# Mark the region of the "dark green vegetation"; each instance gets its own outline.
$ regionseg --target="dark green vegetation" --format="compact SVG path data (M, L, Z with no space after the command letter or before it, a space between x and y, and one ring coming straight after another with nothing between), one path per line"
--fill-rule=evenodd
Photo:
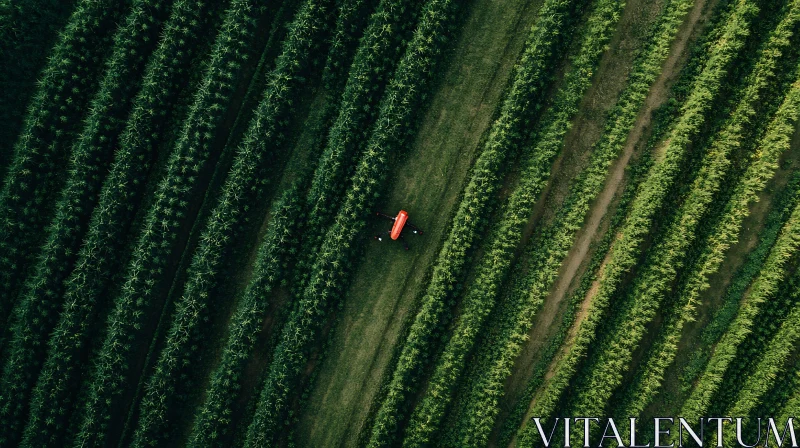
M0 447L84 446L448 446L537 446L541 441L528 417L566 415L650 416L681 415L791 416L800 411L800 259L800 0L468 0L255 0L0 1L0 182ZM371 240L390 225L373 214L402 209L425 231L421 237L404 232L410 251L398 242Z

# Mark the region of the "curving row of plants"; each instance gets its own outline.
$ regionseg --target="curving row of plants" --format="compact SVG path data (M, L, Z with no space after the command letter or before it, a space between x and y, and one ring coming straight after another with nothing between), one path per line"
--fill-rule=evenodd
M67 0L56 2L30 2L8 1L0 2L0 70L0 88L5 93L0 101L0 183L1 185L13 153L13 145L21 130L26 110L18 105L29 103L37 88L37 76L45 66L49 53L58 38L58 34L68 21L77 4L77 0Z
M104 66L103 61L109 48L113 45L113 24L120 20L130 2L109 0L82 0L76 7L65 28L61 33L44 70L39 77L39 87L32 100L25 118L22 132L14 146L12 159L0 190L0 317L0 324L5 321L15 303L15 299L38 247L45 237L44 229L49 222L53 204L52 198L60 191L60 178L65 172L64 166L69 157L73 135L83 119L83 112L96 89L97 75Z
M727 369L737 356L737 349L748 335L763 304L774 296L779 286L789 276L790 260L795 254L800 243L800 205L796 205L789 219L784 226L761 271L750 287L741 305L736 318L713 349L713 354L703 373L696 383L694 388L682 407L681 412L688 419L695 419L708 409Z
M231 420L246 364L252 355L268 309L270 297L276 287L285 281L289 267L299 245L299 229L303 212L302 190L296 185L284 192L272 207L268 231L258 250L253 276L237 306L227 330L227 340L221 356L221 361L214 370L203 403L196 412L189 445L199 447L220 446L222 437L231 433Z
M134 199L140 195L150 164L147 155L152 152L153 141L159 138L156 115L170 108L170 100L147 91L146 80L168 83L167 74L180 69L180 64L188 64L188 59L181 58L194 43L179 45L177 33L173 33L171 40L166 37L162 40L146 68L145 80L131 107L131 115L122 134L117 141L119 148L114 155L115 161L100 193L99 206L95 209L86 235L77 237L71 250L78 251L78 244L84 243L76 257L76 269L68 276L71 267L51 264L60 256L73 257L69 252L58 252L63 248L45 247L45 255L55 257L52 261L44 257L42 269L28 286L23 302L18 306L10 327L12 335L8 344L8 354L0 381L0 392L4 397L17 397L5 402L1 414L20 421L27 412L28 399L48 350L52 356L65 355L61 351L50 349L48 342L60 316L66 319L89 312L90 308L77 307L72 300L75 294L84 294L86 285L80 280L90 267L112 259L107 257L114 252L112 244L121 244L136 203ZM108 211L109 200L121 201L120 207L125 214L120 220L121 232L115 236L119 239L105 239L111 236L108 228L98 229L98 218ZM120 29L120 35L134 35L142 18L150 16L149 8L136 8L131 14L126 26ZM74 236L63 226L76 224L69 216L64 217L65 223L56 222L53 228L55 237L65 239L57 242L65 243ZM103 152L109 135L97 135L97 140L90 149L78 144L75 151ZM123 37L119 37L120 51L117 56L126 61L132 42ZM31 424L38 424L36 411L42 403L33 398ZM109 274L104 265L94 273L104 280ZM131 82L109 76L109 87L114 88L115 82ZM51 337L66 339L74 335L56 332ZM84 213L70 208L72 204L63 205L65 213ZM75 179L76 190L81 190L86 179ZM98 101L106 102L108 92L101 92ZM138 133L153 131L142 139ZM95 133L89 128L87 135L91 137ZM18 437L22 432L8 431ZM42 381L50 380L45 372ZM172 21L174 27L178 24L177 18ZM111 101L123 99L111 97ZM62 269L66 272L52 272Z
M564 32L574 21L575 12L585 1L553 0L545 3L538 14L538 21L531 31L524 51L515 67L511 84L502 104L499 117L492 123L488 138L476 162L452 223L451 230L434 264L432 276L422 300L422 307L411 327L409 337L404 345L372 427L371 444L376 445L393 440L404 416L398 411L412 391L408 388L420 374L421 365L429 354L432 333L441 326L443 317L447 310L446 303L463 274L469 252L491 207L495 193L501 184L506 162L520 152L522 143L527 133L524 124L540 107L547 86L552 76L552 68L569 41Z
M504 297L496 318L492 322L494 330L484 338L483 345L491 348L483 350L491 356L480 357L477 366L472 367L474 382L460 402L459 431L461 442L478 445L487 443L499 409L499 400L503 393L503 383L510 373L533 321L533 317L553 284L562 261L573 244L576 232L583 222L591 204L603 187L610 166L619 155L652 83L659 74L673 39L692 2L684 0L669 2L664 8L654 24L651 36L635 59L627 85L607 120L607 126L591 156L589 166L577 176L563 205L556 214L556 218L548 237L531 241L530 246L536 246L536 251L527 256L537 260L530 263L529 270Z
M600 415L604 412L612 393L622 383L624 368L604 368L603 366L627 366L632 359L633 353L645 334L648 325L653 319L684 265L688 250L697 237L700 224L706 219L714 199L731 171L731 156L738 150L748 154L754 150L755 143L747 131L755 126L755 120L764 116L759 110L768 104L782 99L769 96L775 85L781 57L791 44L792 31L800 16L800 9L792 9L772 33L746 83L746 87L732 113L725 121L723 127L713 138L703 159L698 173L675 217L660 240L651 247L623 305L617 308L615 319L625 324L616 326L598 349L595 356L586 366L587 376L582 387L577 392L571 410L576 415Z
M623 6L618 1L600 1L595 3L587 23L579 52L573 57L569 72L565 75L563 85L556 94L553 106L546 112L541 122L542 131L523 162L519 183L504 204L501 217L485 246L485 252L476 269L478 274L463 298L463 310L455 322L452 333L431 377L421 401L412 414L404 441L404 446L423 446L430 443L438 429L465 366L466 359L484 325L485 320L492 309L509 270L534 204L548 179L553 160L560 150L571 122L577 112L581 100L588 89L606 46L616 28ZM431 339L413 332L419 327L413 327L408 338Z
M749 213L749 207L758 200L758 195L775 172L780 156L789 149L791 136L800 113L800 85L796 81L778 109L765 134L758 143L753 159L727 203L717 224L711 233L696 264L687 275L687 280L677 299L675 315L667 318L665 326L654 343L641 367L642 375L638 376L627 392L625 402L620 405L621 415L639 415L652 400L660 389L664 373L675 357L684 324L694 319L696 306L700 303L700 294L709 287L707 278L719 269L728 248L736 242L744 219Z
M75 441L76 445L101 443L105 440L107 427L113 409L122 406L121 395L131 377L133 345L143 331L146 317L156 299L167 263L176 247L177 232L189 217L188 208L191 197L202 187L201 174L214 160L212 144L216 129L228 108L243 64L250 55L248 49L255 33L258 10L251 0L232 1L224 15L219 33L204 66L200 68L203 73L189 107L188 114L180 126L178 139L170 150L163 176L155 188L153 202L148 209L125 269L121 288L113 299L111 312L106 321L103 342L93 359L90 374L84 384L84 396L78 406L79 420ZM87 296L83 300L97 300ZM99 288L94 290L94 294L101 292Z
M293 308L280 335L264 385L258 400L256 412L248 429L245 447L262 446L274 442L279 434L286 414L289 394L307 360L308 353L318 338L324 316L341 295L347 280L348 263L354 254L355 240L363 228L388 170L388 154L399 150L406 141L412 127L416 122L414 112L421 102L423 93L431 80L435 67L448 39L451 26L455 20L456 3L448 0L430 0L422 9L418 26L381 101L375 128L352 177L352 183L331 227L327 231L312 270L311 278Z
M264 187L258 175L269 161L269 157L281 142L281 124L302 81L303 69L309 66L316 55L316 40L327 25L329 1L308 0L303 5L291 23L282 51L269 78L266 90L242 143L238 146L235 158L217 202L206 223L188 271L188 278L182 294L176 303L164 344L159 354L151 375L145 378L145 393L139 406L139 419L133 437L132 446L151 446L167 437L170 409L180 397L180 382L183 375L192 365L192 360L201 348L204 335L203 326L219 271L235 234L247 216L248 204Z
M347 75L347 79L339 101L338 112L328 132L325 148L317 163L306 201L309 212L296 277L293 281L293 288L298 295L309 280L317 254L326 231L333 219L348 187L348 178L353 175L355 165L368 141L373 124L379 112L379 103L405 49L420 12L422 0L404 0L398 1L382 0L370 17ZM335 83L345 82L340 78L334 83L331 76L339 76L334 70L338 64L331 59L326 81L332 89ZM336 28L343 27L353 21L348 7ZM340 35L338 29L334 35L335 43ZM338 47L332 47L331 51L340 51Z
M642 240L648 235L651 223L664 201L679 172L681 164L686 157L689 144L700 131L706 120L706 114L714 104L723 80L749 32L751 22L758 10L754 3L746 0L740 0L736 4L732 13L724 25L723 33L710 50L710 56L702 71L694 81L692 91L682 107L679 119L668 135L662 157L656 161L640 188L618 237L612 246L608 262L603 266L598 279L599 288L591 298L587 317L582 321L574 342L559 362L554 375L547 383L540 399L534 404L533 413L538 416L550 416L554 411L567 387L573 379L577 367L587 350L606 309L621 283L623 276L636 264ZM521 446L529 446L535 442L535 428L531 425L522 430L520 441Z

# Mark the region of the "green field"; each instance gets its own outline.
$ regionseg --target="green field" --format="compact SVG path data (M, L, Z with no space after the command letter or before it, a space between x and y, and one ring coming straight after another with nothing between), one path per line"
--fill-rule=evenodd
M451 447L544 446L532 418L594 416L613 419L724 416L742 417L751 435L759 417L786 421L800 410L800 0L64 0L0 0L0 447L190 446L195 447ZM399 209L409 214L399 242L386 235ZM638 442L653 441L645 423ZM724 446L738 446L732 432Z

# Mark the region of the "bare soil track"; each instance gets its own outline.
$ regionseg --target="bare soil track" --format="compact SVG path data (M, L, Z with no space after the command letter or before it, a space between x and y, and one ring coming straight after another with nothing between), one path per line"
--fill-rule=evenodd
M529 341L515 365L514 371L506 384L506 398L512 404L524 389L533 371L532 366L540 359L541 349L557 330L558 318L564 310L563 300L574 287L586 268L592 244L600 238L605 229L601 225L604 217L613 212L616 201L624 188L625 169L637 149L644 146L642 142L646 137L652 112L666 101L669 88L685 61L685 50L698 34L698 29L704 22L703 18L711 8L706 8L706 0L699 0L690 11L677 35L661 73L651 88L619 158L612 166L604 188L593 204L587 220L577 236L575 244L562 264L558 279L537 316L529 336ZM599 284L595 281L581 303L575 319L563 344L550 364L544 378L545 384L555 373L564 354L568 353L580 326L588 314ZM532 409L544 386L542 386L530 403L528 413ZM608 258L608 253L598 271L601 272ZM630 2L625 10L636 6L636 2Z

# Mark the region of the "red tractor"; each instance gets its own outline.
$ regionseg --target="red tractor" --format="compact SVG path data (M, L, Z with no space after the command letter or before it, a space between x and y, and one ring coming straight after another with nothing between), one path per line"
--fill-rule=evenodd
M422 230L416 226L408 222L408 214L405 210L401 210L396 217L378 212L375 214L381 217L392 220L394 223L391 229L387 232L392 240L396 240L401 239L406 250L410 249L404 238L403 232L406 227L410 228L413 233L419 235L423 234ZM373 238L378 241L383 241L383 237L381 235L377 235Z

